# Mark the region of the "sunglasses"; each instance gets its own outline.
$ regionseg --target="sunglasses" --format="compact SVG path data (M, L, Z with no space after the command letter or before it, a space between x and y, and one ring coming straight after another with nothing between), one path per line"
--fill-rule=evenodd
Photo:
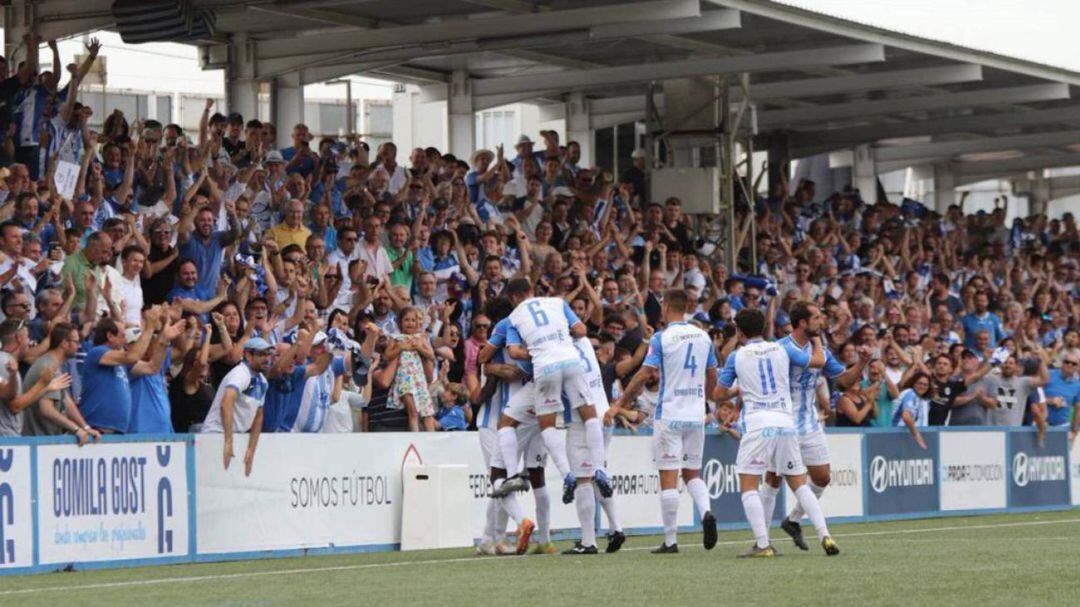
M1064 362L1063 360L1063 364L1072 365L1080 365L1080 361L1069 360L1065 360Z

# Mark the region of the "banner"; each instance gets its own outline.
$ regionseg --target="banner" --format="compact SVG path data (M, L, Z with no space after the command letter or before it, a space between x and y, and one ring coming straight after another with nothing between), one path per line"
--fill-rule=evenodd
M932 513L939 510L938 461L938 433L922 433L928 449L920 448L907 432L895 434L891 433L869 433L865 435L867 469L865 477L868 510L867 515L882 515Z
M1007 499L1006 484L1006 435L1001 432L941 432L940 437L940 455L941 509L946 511L1006 508Z
M6 446L0 445L0 569L33 566L33 543L31 446Z
M188 556L188 501L187 454L185 441L170 442L109 442L80 448L73 444L41 444L37 448L39 564L53 564L182 556Z
M1068 480L1068 469L1066 458L1068 447L1067 433L1061 432L1048 432L1044 438L1044 444L1041 448L1037 446L1035 433L1021 432L1010 432L1008 436L1009 448L1009 507L1066 505L1071 503Z
M830 482L820 501L823 512L827 518L840 517L859 517L863 515L863 506L862 435L851 433L827 433L826 438L828 443L830 463ZM790 488L785 487L785 493L789 512L794 506L796 499Z
M1071 503L1075 506L1080 506L1080 440L1073 440L1070 446L1070 455L1069 459L1071 487Z

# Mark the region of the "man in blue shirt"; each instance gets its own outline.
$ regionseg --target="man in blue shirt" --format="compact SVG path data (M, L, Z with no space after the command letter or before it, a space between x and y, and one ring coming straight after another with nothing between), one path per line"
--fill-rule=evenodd
M182 311L200 315L201 322L205 323L209 321L209 313L226 298L223 294L216 295L211 291L198 284L198 272L195 262L190 259L184 259L179 266L175 285L167 295L167 301L179 307Z
M293 146L281 150L281 154L287 164L286 173L298 173L307 179L315 170L318 157L312 150L310 146L310 135L308 127L304 124L296 124L292 133Z
M129 430L132 413L132 397L128 374L141 375L155 372L160 366L160 360L155 368L150 361L141 361L154 336L152 328L157 326L162 312L160 307L153 307L146 313L145 322L147 327L133 344L128 346L124 332L112 318L103 318L94 328L92 342L82 369L82 398L80 402L80 409L88 425L103 433L123 433Z
M975 311L963 317L962 324L964 331L964 343L967 348L976 348L976 334L983 329L988 331L991 344L998 344L1005 336L1001 326L1000 318L989 311L989 295L984 291L976 294L974 301Z
M198 285L210 294L216 290L222 264L223 250L235 241L240 231L233 206L227 207L229 229L214 231L215 213L206 203L200 207L196 203L197 211L186 213L177 226L177 238L180 257L192 260L195 264L200 278Z
M1070 407L1074 407L1080 403L1080 354L1070 353L1063 358L1061 369L1054 369L1049 372L1049 381L1044 389L1047 406L1047 423L1051 426L1064 426L1070 423L1071 411ZM1074 420L1072 428L1074 432L1078 424Z

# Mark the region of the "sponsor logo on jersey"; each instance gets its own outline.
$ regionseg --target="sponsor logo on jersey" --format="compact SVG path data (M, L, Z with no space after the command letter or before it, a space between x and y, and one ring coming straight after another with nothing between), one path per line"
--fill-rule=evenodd
M933 486L935 473L933 459L929 458L911 459L888 459L880 455L871 460L870 471L870 480L872 489L879 494L890 488L897 487Z
M1021 488L1032 482L1043 482L1062 481L1066 479L1066 465L1064 456L1029 456L1026 452L1020 451L1015 454L1012 463L1012 474L1014 483Z

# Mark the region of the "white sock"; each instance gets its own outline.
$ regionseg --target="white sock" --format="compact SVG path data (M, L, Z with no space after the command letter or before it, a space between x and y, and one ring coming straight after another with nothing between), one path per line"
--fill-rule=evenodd
M489 543L495 541L495 532L497 517L497 512L501 509L495 499L489 499L487 504L485 525L481 539L481 543Z
M509 519L510 518L501 500L496 502L497 506L494 540L497 543L502 542L506 540L506 531Z
M575 489L575 497L574 501L581 529L581 544L587 547L596 545L595 514L596 516L595 495L592 483L579 483Z
M604 471L605 454L605 448L603 430L600 418L595 417L584 421L585 438L593 463L594 469L598 471Z
M614 497L614 495L609 498L598 497L601 506L608 520L608 528L613 531L621 532L622 528L618 520Z
M824 515L820 507L817 497L812 489L807 485L803 485L794 493L803 509L809 517L815 529L819 540L829 535Z
M537 488L533 487L533 491L536 508L536 519L537 527L534 535L536 543L545 544L550 542L550 517L551 503L547 486Z
M679 502L679 492L675 489L661 490L661 504L662 516L665 538L665 544L671 546L677 544L677 525Z
M777 497L779 493L779 488L770 486L767 482L760 484L759 493L763 506L763 512L767 526L771 526L772 519L774 514Z
M799 523L805 514L806 514L800 503L796 501L795 506L789 514L788 519L793 522ZM813 483L808 477L807 484L810 488L816 497L820 499L825 489L824 487L820 487Z
M757 491L742 492L741 497L745 513L759 548L767 548L770 544L768 529L764 517L762 501Z
M513 493L504 497L500 500L503 508L509 517L514 520L515 524L520 525L522 521L526 518L524 510Z
M518 444L516 429L512 427L499 428L497 435L499 448L504 460L503 464L506 470L508 477L516 475L519 472L518 463L519 465Z
M710 502L706 485L701 478L696 478L686 483L686 487L691 496L694 503L698 510L700 516L704 516L706 513L711 511Z
M566 454L566 445L564 435L555 428L553 427L542 430L541 435L549 456L555 464L560 473L560 477L564 477L570 473L570 468Z

